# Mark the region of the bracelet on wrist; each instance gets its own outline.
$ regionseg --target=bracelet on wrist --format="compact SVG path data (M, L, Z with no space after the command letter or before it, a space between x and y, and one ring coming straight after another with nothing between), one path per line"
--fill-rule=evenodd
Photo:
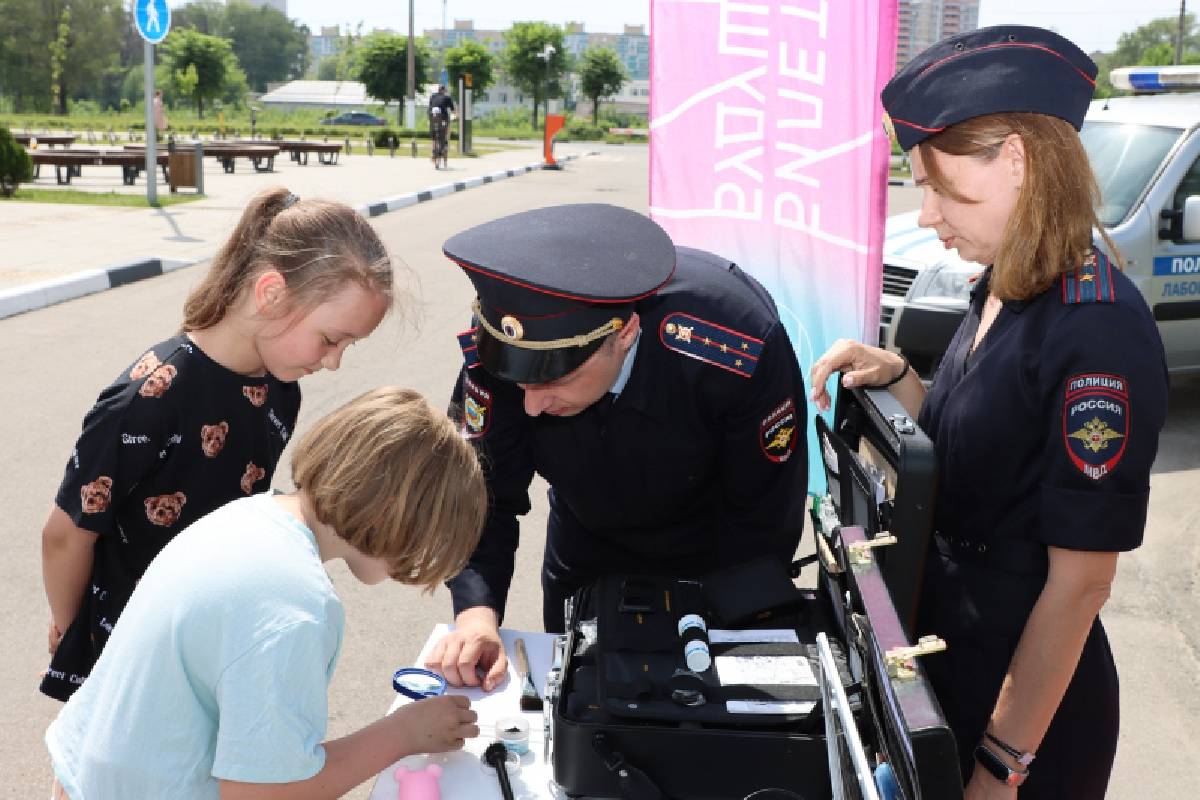
M1010 767L997 755L986 746L985 740L981 739L974 751L974 760L997 780L1010 787L1019 786L1028 776L1028 770L1017 770Z
M888 388L898 383L906 377L910 369L910 363L906 356L901 354L903 365L901 372L895 377L889 381L881 385L880 388Z
M986 730L983 735L985 738L1000 748L1017 762L1022 767L1027 768L1035 758L1035 754L1029 751L1020 751L1004 742Z

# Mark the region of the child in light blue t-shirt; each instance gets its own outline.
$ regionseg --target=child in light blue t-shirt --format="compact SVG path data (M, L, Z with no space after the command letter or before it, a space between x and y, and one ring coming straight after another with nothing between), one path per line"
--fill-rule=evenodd
M477 543L486 512L486 491L476 455L446 416L410 390L387 388L371 391L323 419L299 441L293 460L294 494L261 494L228 504L180 532L151 563L91 675L46 732L59 795L78 800L129 798L192 798L339 797L408 754L456 750L479 732L467 699L450 695L410 704L346 737L325 743L328 688L341 646L344 610L322 564L340 557L359 581L374 585L388 578L432 589L460 570Z

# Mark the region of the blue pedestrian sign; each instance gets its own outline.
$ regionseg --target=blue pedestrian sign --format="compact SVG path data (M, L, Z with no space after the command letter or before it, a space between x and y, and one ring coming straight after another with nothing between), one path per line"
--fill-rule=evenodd
M139 32L146 41L152 44L158 44L166 37L170 27L170 10L165 0L135 0L135 21Z

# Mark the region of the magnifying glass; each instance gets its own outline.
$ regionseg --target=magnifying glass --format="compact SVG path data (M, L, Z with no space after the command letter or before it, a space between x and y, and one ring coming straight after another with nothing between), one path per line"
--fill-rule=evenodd
M393 678L393 687L399 693L415 700L442 695L447 691L447 681L441 676L434 672L421 668L411 667L397 670Z

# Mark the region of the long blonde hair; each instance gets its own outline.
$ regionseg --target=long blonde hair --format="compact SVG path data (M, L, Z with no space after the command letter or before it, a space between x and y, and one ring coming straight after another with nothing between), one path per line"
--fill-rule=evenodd
M292 482L308 496L317 518L363 554L390 559L394 580L423 587L427 592L461 571L479 540L487 512L488 496L482 471L473 447L461 436L449 418L413 390L385 386L366 393L321 420L299 440L292 461Z
M1000 300L1028 300L1050 288L1061 275L1076 268L1091 251L1093 229L1097 229L1114 254L1117 267L1122 268L1121 257L1095 213L1101 194L1088 158L1076 131L1068 121L1042 114L1015 112L980 116L955 124L918 144L932 187L961 203L979 202L962 195L951 185L933 157L934 150L954 156L970 156L989 163L998 156L1008 135L1020 135L1025 151L1025 172L1019 195L997 251L989 290Z
M362 216L345 204L319 199L292 199L286 187L278 186L263 190L249 203L229 240L216 255L205 278L192 291L186 301L180 333L208 329L223 320L260 274L271 269L278 271L286 282L285 300L276 311L279 316L310 311L352 284L386 297L390 308L394 300L392 259L376 233Z

